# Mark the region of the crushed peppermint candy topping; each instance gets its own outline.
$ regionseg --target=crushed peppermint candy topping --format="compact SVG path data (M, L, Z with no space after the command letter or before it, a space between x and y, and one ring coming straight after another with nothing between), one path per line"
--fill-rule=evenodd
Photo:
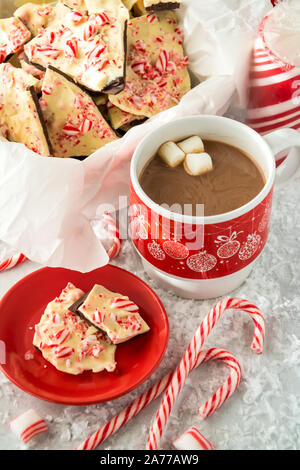
M103 324L103 323L105 319L105 314L101 312L97 309L96 309L93 315L93 321L96 323L100 325Z
M66 43L66 49L65 51L68 56L76 58L78 53L78 44L77 40L73 38L72 40L68 40Z
M44 17L45 16L49 16L51 14L52 10L52 8L50 7L43 7L45 8L40 8L37 10L37 14L40 16Z
M128 299L119 297L115 297L114 299L113 297L111 304L110 303L110 308L114 309L115 308L124 310L130 312L137 312L139 311L139 307L134 303Z
M74 353L74 349L72 347L68 347L60 346L54 349L54 353L55 357L59 359L61 358L65 358L69 357Z
M84 16L79 10L72 10L69 14L69 16L71 20L74 24L78 24L79 23L83 20Z

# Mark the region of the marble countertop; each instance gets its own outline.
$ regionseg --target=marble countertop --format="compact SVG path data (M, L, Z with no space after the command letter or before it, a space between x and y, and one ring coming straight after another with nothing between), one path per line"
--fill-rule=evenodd
M202 366L191 374L174 407L161 443L161 449L172 449L172 441L191 425L196 425L205 436L219 449L300 449L300 292L299 288L300 264L300 179L275 190L270 236L266 247L249 278L233 295L246 298L260 307L266 319L266 340L264 354L259 356L252 353L250 347L253 325L248 316L237 312L229 312L220 322L208 339L205 346L229 349L240 361L243 373L241 384L235 394L212 416L203 422L197 415L197 409L217 388L227 376L227 369L223 364L209 363ZM216 300L202 301L184 300L164 291L148 278L130 243L125 242L119 257L114 263L134 273L145 280L157 293L166 307L170 324L170 339L167 352L160 366L147 382L130 394L109 403L91 406L77 407L57 405L41 401L24 393L12 384L0 372L0 449L19 449L24 447L8 429L8 424L14 417L30 408L36 409L49 423L49 432L34 439L28 448L35 449L73 449L85 438L106 422L158 379L177 365L201 320L214 304ZM151 422L160 403L157 399L114 436L103 443L100 449L143 449ZM40 266L27 262L11 270L0 274L0 297L17 281Z

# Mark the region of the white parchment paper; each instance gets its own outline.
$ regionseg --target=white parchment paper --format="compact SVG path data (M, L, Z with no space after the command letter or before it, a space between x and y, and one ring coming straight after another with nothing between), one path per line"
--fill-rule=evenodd
M106 203L118 209L119 195L128 195L130 159L138 142L149 132L167 122L187 115L204 114L223 114L236 97L241 107L245 102L249 56L254 36L261 18L272 8L268 0L184 0L178 15L185 34L185 51L190 59L190 69L198 83L182 100L179 105L156 116L146 123L134 128L118 141L107 145L82 162L71 159L58 159L41 157L26 149L22 144L0 143L0 239L33 260L44 265L65 267L85 272L104 265L109 261L104 249L97 239L90 225L90 219L101 214ZM8 14L8 2L1 0L0 6L1 17Z

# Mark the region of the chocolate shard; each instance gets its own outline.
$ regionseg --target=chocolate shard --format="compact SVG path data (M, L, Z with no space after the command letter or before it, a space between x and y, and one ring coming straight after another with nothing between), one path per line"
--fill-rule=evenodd
M180 3L176 2L169 2L165 3L162 3L151 5L147 7L146 6L146 11L159 11L168 10L172 10L180 8Z
M29 91L34 102L39 119L49 150L50 157L53 153L53 150L51 142L49 136L47 128L39 102L39 98L35 89L32 85L29 89Z
M80 297L74 304L72 304L68 309L68 310L80 316L81 316L80 312L78 312L78 308L82 305L88 296L89 294L89 292Z

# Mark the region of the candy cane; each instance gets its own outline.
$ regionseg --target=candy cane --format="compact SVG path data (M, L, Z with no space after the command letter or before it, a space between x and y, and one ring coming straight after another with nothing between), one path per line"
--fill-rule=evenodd
M173 442L173 446L178 450L213 450L215 449L214 445L207 440L194 425L185 432Z
M9 425L11 430L15 434L25 443L29 442L36 435L46 431L48 429L45 421L39 416L35 410L31 409L14 419Z
M104 213L103 216L104 221L107 223L108 227L108 232L112 235L113 239L113 245L107 252L108 255L110 259L111 260L117 256L119 254L121 246L121 242L120 235L114 220L112 216L108 213Z
M16 254L1 263L0 264L0 272L6 270L10 269L21 263L22 263L27 260L27 257L25 255L21 254Z
M249 313L255 325L254 334L251 349L258 354L262 353L264 341L265 324L264 319L258 308L246 300L233 298L221 300L215 305L204 319L193 338L185 354L175 372L162 400L161 404L150 432L146 446L146 450L154 450L158 448L159 442L176 399L189 374L194 368L204 342L223 313L228 309L237 309ZM232 385L229 378L224 388L219 390L212 399L210 403L204 405L200 410L207 416L215 411L232 393Z
M176 370L168 374L145 392L131 404L117 415L110 421L82 443L76 450L92 450L99 446L103 441L114 434L123 426L169 387L176 372ZM200 351L198 358L194 366L194 368L207 361L212 360L219 360L226 363L234 371L232 375L236 375L234 382L238 383L240 379L241 373L240 365L233 355L227 351L221 349L213 348L205 351Z

